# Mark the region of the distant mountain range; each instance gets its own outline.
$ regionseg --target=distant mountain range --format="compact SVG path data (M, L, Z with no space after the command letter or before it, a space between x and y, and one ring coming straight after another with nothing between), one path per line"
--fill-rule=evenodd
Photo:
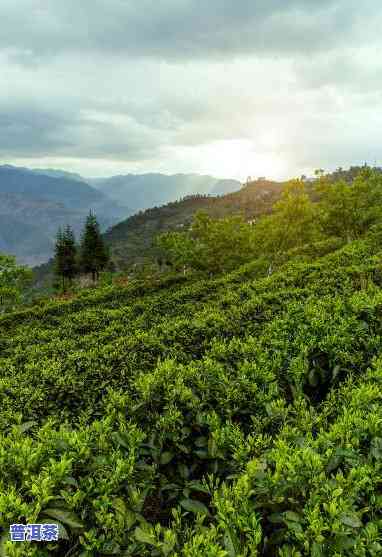
M240 189L241 183L235 180L222 180L207 175L185 174L168 175L151 173L139 175L132 174L116 176L109 178L101 178L88 180L90 184L119 203L127 205L135 212L146 209L163 205L171 201L175 201L187 196L196 194L207 195L223 195Z
M20 262L34 266L48 261L53 254L55 234L58 228L70 224L78 236L86 216L90 210L95 212L103 230L125 219L137 211L176 200L188 195L201 194L219 195L239 189L241 184L233 180L219 180L210 176L188 175L178 175L170 176L158 174L131 175L97 179L86 179L77 174L55 169L32 169L3 165L0 169L0 251L15 255Z
M0 251L15 255L19 261L31 265L35 265L48 260L53 252L55 235L58 228L70 224L78 235L89 210L93 210L99 218L100 224L104 230L113 224L131 214L131 210L122 206L84 182L65 177L42 174L33 170L5 165L0 167Z

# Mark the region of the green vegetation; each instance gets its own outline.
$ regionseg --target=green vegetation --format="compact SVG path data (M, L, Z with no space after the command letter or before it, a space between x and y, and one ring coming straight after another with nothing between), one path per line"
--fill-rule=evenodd
M81 240L80 251L80 266L83 272L92 274L93 281L99 278L99 274L107 265L109 259L109 255L104 244L101 234L99 225L95 216L91 212L87 218Z
M285 260L285 255L289 250L311 245L320 241L341 240L347 242L363 237L369 229L382 221L382 174L365 167L352 182L348 183L344 180L332 181L329 176L322 175L323 170L317 171L320 176L315 187L307 186L303 180L293 180L285 184L278 200L274 203L271 213L260 216L253 221L247 222L244 216L231 216L215 220L203 212L198 212L188 229L177 232L168 232L159 236L157 244L169 262L177 267L183 266L212 274L230 270L257 257L265 257L272 263Z
M172 231L179 231L190 227L197 211L203 211L215 220L236 215L241 215L247 220L251 220L271 210L273 204L280 196L283 184L275 182L263 181L257 181L245 185L240 191L216 197L204 195L193 195L160 207L155 207L138 213L119 223L103 235L104 240L110 253L112 263L117 272L141 274L146 272L146 268L158 267L158 263L164 260L163 254L159 248L156 240L158 235ZM35 294L43 289L50 293L50 286L54 279L54 268L53 261L34 268L35 284Z
M345 180L331 182L325 178L321 179L318 189L322 199L321 203L323 211L323 224L325 231L338 236L344 236L348 241L361 237L373 225L380 221L382 212L382 197L381 174L365 167L350 184Z
M379 556L382 552L382 231L378 205L370 213L365 233L360 234L358 219L335 235L327 226L329 206L325 191L317 192L318 201L313 203L301 182L292 182L271 214L250 225L234 217L217 222L199 214L191 229L161 238L169 257L180 258L179 242L187 247L184 263L196 272L163 274L161 278L81 291L71 301L50 301L0 316L0 470L0 524L3 529L2 550L11 557L90 556L121 555L135 557L220 557ZM44 521L60 523L61 541L47 544L8 543L8 524ZM373 174L359 178L370 200L381 178ZM345 199L351 209L358 206L357 188ZM226 238L226 253L219 237Z
M0 253L0 312L8 308L8 309L21 300L21 294L32 278L32 274L30 270L23 266L17 265L15 258L11 256L5 255Z
M245 221L252 220L270 211L275 201L279 199L283 185L282 183L263 181L257 181L245 185L240 191L215 198L203 195L193 195L161 207L156 207L134 215L110 229L104 236L106 242L110 248L112 258L117 268L121 270L131 270L146 264L151 264L163 256L156 242L157 236L163 233L186 230L191 226L194 216L201 211L207 214L214 219L222 219L236 215L242 216Z
M242 218L233 216L220 219L212 219L207 213L199 212L195 217L191 226L185 233L170 232L159 237L158 242L159 247L165 252L167 262L178 267L189 266L193 269L213 274L231 270L246 262L249 258L254 257L253 235L251 233L250 227Z
M62 290L64 293L68 282L71 287L73 280L79 272L92 275L93 282L98 281L100 272L104 270L109 260L109 254L103 240L97 220L95 215L90 212L86 220L81 239L81 243L78 251L74 233L70 226L67 226L63 232L60 228L56 238L54 265L55 276L62 279ZM76 254L79 250L79 256Z
M296 180L286 184L279 201L275 203L272 213L268 216L262 218L254 229L254 233L261 252L271 255L276 258L282 256L287 250L309 244L324 238L324 234L320 222L320 205L312 202L308 194L307 188L302 181Z
M57 277L61 277L62 281L62 290L65 291L66 283L68 280L70 285L77 272L77 250L74 232L73 231L70 226L67 226L63 232L60 228L56 236L55 255L54 261L55 265L54 271Z

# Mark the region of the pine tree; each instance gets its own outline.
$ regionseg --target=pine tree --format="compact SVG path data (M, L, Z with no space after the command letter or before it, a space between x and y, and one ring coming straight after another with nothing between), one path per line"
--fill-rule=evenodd
M106 266L109 260L109 256L108 251L104 243L96 217L91 211L87 218L81 240L80 253L80 265L83 272L92 274L93 281L98 280L99 274Z
M56 235L55 251L54 260L54 274L58 277L62 277L62 289L65 290L65 280L63 271L64 265L64 249L63 236L63 232L61 228L59 228Z
M64 271L65 275L69 280L71 282L77 273L77 249L75 237L74 233L70 226L67 226L64 232L64 250L65 260Z
M66 283L67 279L71 283L77 272L77 251L74 233L70 226L67 226L63 232L60 228L56 236L55 255L55 275L62 277L62 288L65 292Z

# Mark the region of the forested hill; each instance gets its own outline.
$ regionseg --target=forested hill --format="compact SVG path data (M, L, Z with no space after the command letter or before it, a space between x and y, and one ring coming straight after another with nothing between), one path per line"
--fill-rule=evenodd
M220 196L192 195L178 201L172 202L160 207L156 207L142 211L111 227L104 235L105 240L110 248L113 262L118 270L123 270L155 261L158 254L158 250L154 243L158 234L171 230L180 230L188 227L195 213L202 210L217 218L234 214L242 214L248 220L270 211L274 202L279 199L284 184L266 180L256 180L245 185L236 192ZM52 261L34 269L37 285L43 285L52 280Z
M274 204L280 197L286 182L279 182L263 179L248 182L237 191L224 195L216 196L196 195L159 207L155 207L131 216L124 221L114 226L104 235L111 249L112 255L117 267L123 269L135 264L139 264L152 260L159 253L154 244L155 236L168 230L178 230L189 226L195 213L202 210L215 218L221 218L228 215L241 214L248 221L271 211ZM341 168L325 175L325 180L331 182L339 180L350 182L362 171L362 167L355 166L346 170ZM317 198L313 182L305 180L307 192L313 199ZM378 168L374 171L381 172Z
M170 203L161 207L157 207L141 212L114 226L105 234L105 238L111 249L113 259L118 268L125 268L135 264L140 264L152 260L159 253L153 242L157 235L168 230L178 230L189 226L195 213L201 210L216 218L234 214L243 214L246 220L250 220L271 210L273 204L280 196L284 183L265 180L256 180L245 185L236 192L220 196L204 196L200 195L190 196L178 201Z
M235 192L219 196L197 195L188 196L178 201L171 202L165 205L148 209L131 216L110 228L105 234L105 239L110 248L113 262L118 270L123 270L155 261L159 253L154 241L158 235L169 230L179 230L186 229L192 221L193 217L198 211L203 210L213 217L218 218L239 213L248 221L255 219L259 216L270 212L274 204L280 197L286 182L279 182L263 179L248 182ZM351 183L360 172L363 167L352 167L346 170L341 169L325 175L325 180L333 182L340 179ZM34 269L37 281L40 285L47 281L51 281L52 262ZM314 182L305 181L307 192L314 200L316 196ZM379 172L381 169L373 169Z

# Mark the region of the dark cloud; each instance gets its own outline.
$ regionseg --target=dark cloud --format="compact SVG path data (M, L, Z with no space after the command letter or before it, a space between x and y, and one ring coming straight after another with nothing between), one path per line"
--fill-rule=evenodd
M47 110L26 104L19 106L6 106L0 107L0 153L2 157L21 157L72 156L80 158L88 158L111 157L115 159L130 161L142 159L157 154L159 141L155 137L154 130L145 129L132 119L127 126L119 126L101 118L95 113L88 113L74 110L65 112L60 108Z
M358 20L358 4L353 0L239 0L139 0L73 0L42 2L38 0L2 0L0 7L0 19L2 23L0 46L8 51L10 56L22 63L30 63L36 58L43 58L72 51L93 51L121 53L130 57L150 57L159 59L176 60L212 57L217 58L242 55L284 55L288 53L306 54L312 51L324 51L348 39Z
M31 155L36 156L44 156L48 151L64 149L70 146L65 139L65 128L70 125L72 121L68 115L66 118L58 113L52 113L42 110L37 110L33 107L26 105L22 105L18 107L13 107L4 103L0 108L0 152L2 156L27 156Z

